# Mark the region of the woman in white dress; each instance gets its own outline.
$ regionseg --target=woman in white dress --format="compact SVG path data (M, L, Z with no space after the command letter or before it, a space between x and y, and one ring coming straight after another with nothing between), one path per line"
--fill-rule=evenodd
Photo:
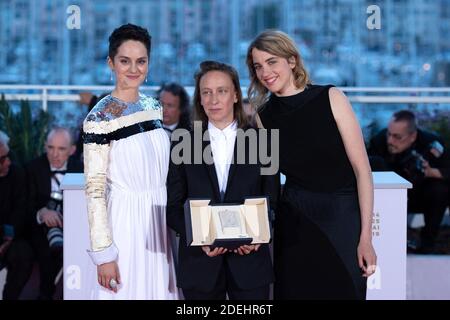
M97 266L97 282L93 282L91 293L93 299L178 299L172 251L168 237L165 214L166 208L166 178L168 170L170 147L167 135L162 127L162 108L156 100L139 93L139 87L147 77L151 38L146 29L128 23L113 31L109 39L109 49L108 64L116 79L115 88L112 93L100 100L84 121L84 153L86 188L91 246L90 257Z

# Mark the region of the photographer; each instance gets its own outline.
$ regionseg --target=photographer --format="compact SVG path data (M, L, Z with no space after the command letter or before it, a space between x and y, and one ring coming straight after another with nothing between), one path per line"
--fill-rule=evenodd
M25 175L22 169L10 161L9 137L4 132L0 131L0 270L6 267L7 271L6 282L3 291L3 300L17 300L30 275L32 270L33 254L30 246L24 237L27 235L26 226L26 217L25 213L26 195L24 188L25 184Z
M414 113L404 110L394 114L389 123L388 128L383 130L371 140L368 152L370 156L384 159L386 169L393 171L413 183L413 188L408 190L408 212L424 212L425 225L421 232L421 243L417 249L417 253L433 253L436 239L442 219L448 203L450 174L450 159L449 154L442 142L436 135L417 128L417 121Z
M62 198L62 193L60 187L65 173L83 172L82 162L70 157L74 153L76 148L73 144L72 138L70 132L64 128L55 128L48 134L45 146L46 153L30 162L27 168L27 173L29 181L29 210L33 220L32 231L32 236L33 246L38 258L40 270L40 294L39 299L52 299L55 289L55 278L62 265L62 229L63 225Z

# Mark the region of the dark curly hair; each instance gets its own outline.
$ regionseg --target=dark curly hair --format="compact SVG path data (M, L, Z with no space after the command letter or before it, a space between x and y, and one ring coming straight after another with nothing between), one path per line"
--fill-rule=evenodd
M113 31L109 38L109 50L108 55L112 61L117 53L118 49L122 43L129 40L133 40L141 42L146 48L148 57L150 57L151 45L151 37L147 29L143 28L139 26L128 23L128 24L123 25Z

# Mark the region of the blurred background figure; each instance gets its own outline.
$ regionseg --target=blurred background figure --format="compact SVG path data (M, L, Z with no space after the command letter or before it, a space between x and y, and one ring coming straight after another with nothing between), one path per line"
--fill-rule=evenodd
M440 138L436 135L418 128L415 114L407 110L402 110L393 115L387 127L372 138L368 152L374 162L384 160L384 166L386 171L394 171L412 183L414 188L408 190L408 212L423 212L425 224L421 231L421 240L419 244L410 243L412 249L419 253L435 253L435 241L439 232L441 222L447 206L449 197L450 165L450 159L449 154Z
M0 270L7 267L7 276L5 285L3 291L3 300L17 300L32 271L33 255L31 247L26 239L26 191L25 174L21 168L10 161L9 137L2 131L0 131Z
M90 92L80 92L79 95L80 99L79 102L81 105L85 105L88 106L88 112L90 112L95 105L95 104L102 98Z
M27 171L29 191L29 211L32 221L32 242L39 265L40 277L40 291L38 299L43 300L52 300L55 293L55 279L63 263L62 249L63 243L63 212L62 193L60 185L66 173L83 173L83 164L72 156L76 149L70 131L65 128L59 127L51 130L48 135L45 146L46 152L39 157L31 161L27 166ZM62 293L57 293L58 297L62 297Z
M244 98L243 101L243 109L247 117L249 125L254 128L257 128L257 125L255 116L256 112L254 106L253 108L248 98Z
M180 128L190 130L191 126L190 113L190 99L188 94L184 88L179 84L175 83L163 84L158 91L158 97L163 107L163 126L170 138L171 133L176 129Z
M87 114L91 111L98 101L99 101L107 95L110 93L102 93L101 95L97 96L90 92L80 92L79 95L80 99L79 100L79 104L83 106L84 105L88 106ZM81 125L77 133L76 150L73 156L74 157L82 162L83 160L83 141L82 136L83 134L82 125Z

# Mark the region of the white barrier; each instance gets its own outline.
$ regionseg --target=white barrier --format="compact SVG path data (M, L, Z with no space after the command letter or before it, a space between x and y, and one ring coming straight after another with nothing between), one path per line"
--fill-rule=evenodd
M84 189L84 174L66 174L61 185L64 196L64 290L63 292L65 300L84 300L89 299L89 295L88 288L93 287L88 285L89 281L96 281L94 276L96 272L96 268L90 259L86 251L90 247L88 226L87 207Z
M449 275L450 265L450 256L446 255L408 255L407 260L407 300L450 300L450 279Z
M372 228L373 239L373 243L377 256L377 269L374 275L368 278L367 285L367 300L383 300L387 299L406 300L406 256L407 250L406 246L407 234L407 188L413 187L409 182L393 172L374 172L374 212Z
M373 242L378 258L377 272L368 279L368 286L367 299L371 300L386 299L396 299L401 300L406 299L406 238L407 188L413 187L410 183L393 172L373 172L375 190L373 228ZM96 270L85 250L89 248L88 225L84 187L84 174L66 174L62 184L64 192L64 299L68 300L89 299L89 294L87 290L89 281L96 281Z

